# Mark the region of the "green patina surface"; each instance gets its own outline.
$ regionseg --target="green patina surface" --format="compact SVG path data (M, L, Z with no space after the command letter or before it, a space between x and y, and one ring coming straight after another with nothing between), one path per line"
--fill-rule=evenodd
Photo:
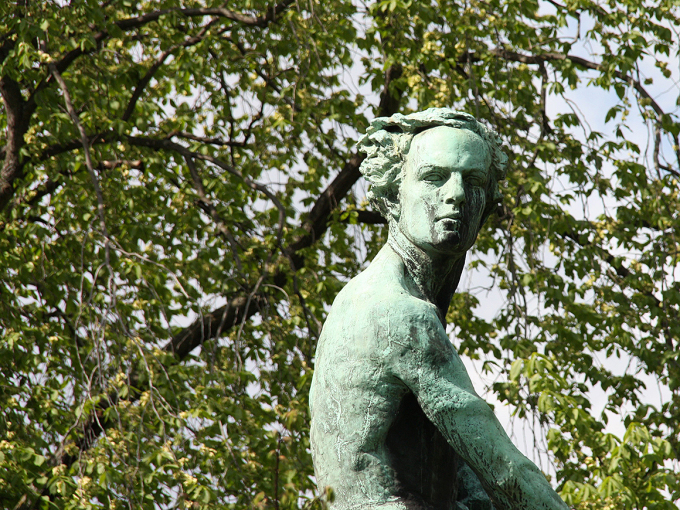
M567 509L537 467L517 450L488 406L476 393L462 362L446 334L444 318L462 271L466 255L498 197L497 181L503 178L506 158L500 150L495 135L466 114L443 109L432 109L415 114L375 120L359 146L369 154L361 170L372 185L368 197L389 222L389 240L367 269L348 283L335 300L319 341L310 399L312 416L311 437L316 478L320 487L330 486L335 493L334 509L480 510L485 509Z

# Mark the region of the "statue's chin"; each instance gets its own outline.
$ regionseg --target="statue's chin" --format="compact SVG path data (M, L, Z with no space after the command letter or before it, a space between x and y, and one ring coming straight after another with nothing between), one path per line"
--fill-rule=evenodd
M456 229L441 229L437 234L437 242L432 244L432 249L439 254L455 256L465 253L474 244L474 240L469 240L465 234Z
M415 246L429 256L440 259L442 256L447 257L456 257L465 253L473 245L475 238L469 239L470 235L468 229L458 220L447 220L435 222L428 234L415 238L409 235L408 229L404 229L400 226L395 225L391 225L391 231L394 236L394 240L406 250L408 244ZM392 227L397 227L393 231Z

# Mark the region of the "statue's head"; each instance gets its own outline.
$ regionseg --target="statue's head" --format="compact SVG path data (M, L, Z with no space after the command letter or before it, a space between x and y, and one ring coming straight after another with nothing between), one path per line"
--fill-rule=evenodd
M359 149L368 154L360 169L371 185L368 192L369 201L389 221L391 229L396 225L414 243L427 251L461 252L471 248L479 230L501 197L498 182L504 178L507 156L502 152L498 136L470 115L441 108L434 108L406 116L397 114L389 118L376 118L358 144Z

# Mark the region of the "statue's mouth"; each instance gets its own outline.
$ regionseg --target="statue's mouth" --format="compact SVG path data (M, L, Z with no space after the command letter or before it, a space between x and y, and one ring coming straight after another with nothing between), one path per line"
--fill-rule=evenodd
M444 229L454 231L459 231L462 221L458 218L444 217L437 221Z
M443 216L437 219L438 222L441 222L445 224L450 223L460 224L462 219L462 215L460 214L457 214L453 215Z
M448 214L444 214L437 217L437 221L448 220L452 220L459 221L462 219L463 215L461 211L459 210L460 211L455 211Z

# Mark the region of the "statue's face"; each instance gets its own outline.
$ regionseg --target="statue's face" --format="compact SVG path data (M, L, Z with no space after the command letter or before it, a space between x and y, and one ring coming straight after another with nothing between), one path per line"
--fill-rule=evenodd
M421 132L413 140L404 167L404 174L399 192L399 207L396 215L399 228L409 240L432 256L451 255L463 253L471 247L476 239L486 202L486 191L489 178L490 156L482 138L469 130L440 126Z

